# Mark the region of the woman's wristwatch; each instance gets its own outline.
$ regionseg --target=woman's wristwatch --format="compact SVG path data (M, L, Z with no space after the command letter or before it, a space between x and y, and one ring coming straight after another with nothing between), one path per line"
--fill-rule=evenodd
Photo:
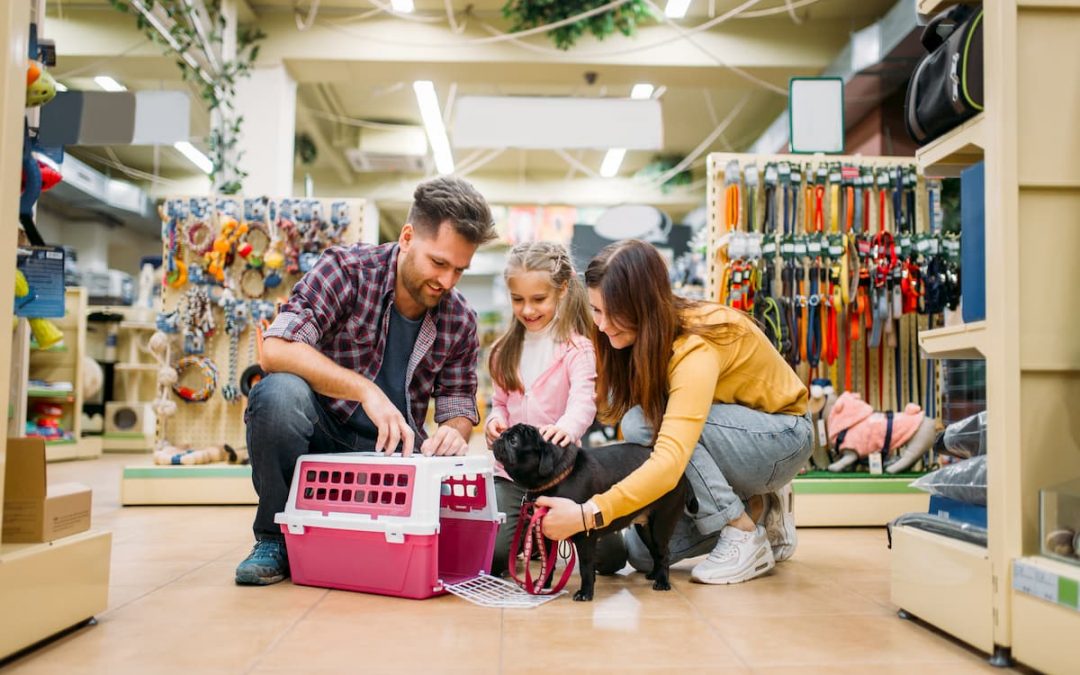
M591 514L591 525L588 530L602 529L605 525L603 515L598 506L590 500L584 504L584 510L590 514Z

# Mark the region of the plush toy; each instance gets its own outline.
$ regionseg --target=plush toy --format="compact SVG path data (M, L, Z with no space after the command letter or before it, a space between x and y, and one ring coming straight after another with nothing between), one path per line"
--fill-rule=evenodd
M30 318L28 322L39 349L47 349L61 342L64 334L50 320L42 318ZM15 296L17 300L28 298L31 294L31 290L26 278L21 270L16 270ZM26 303L21 303L17 303L18 306Z
M28 64L27 73L26 106L31 107L42 105L49 102L56 96L56 84L54 79L45 69L41 63L32 61Z
M886 462L885 471L890 474L902 472L910 468L932 447L936 433L936 424L934 420L926 417L921 408L913 403L909 403L902 412L891 413L877 412L856 393L844 392L831 405L827 403L824 411L830 444L837 450L841 457L828 466L829 471L840 472L850 469L859 459L881 450L885 459L895 451L895 458Z

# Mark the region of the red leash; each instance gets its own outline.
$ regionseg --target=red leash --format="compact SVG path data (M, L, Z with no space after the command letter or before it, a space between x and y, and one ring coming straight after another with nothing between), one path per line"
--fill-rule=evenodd
M576 552L570 541L550 542L550 547L545 548L542 532L542 521L548 510L547 507L537 507L534 502L524 501L521 507L519 518L511 544L508 565L513 580L527 592L532 595L551 595L559 593L568 583L576 561ZM530 567L530 562L534 545L539 552L542 569L539 577L533 579ZM567 561L561 577L550 589L544 587L552 577L559 556ZM524 579L518 577L517 561L519 550L524 554ZM564 544L569 547L569 555L560 554L560 547ZM525 535L522 541L523 530Z

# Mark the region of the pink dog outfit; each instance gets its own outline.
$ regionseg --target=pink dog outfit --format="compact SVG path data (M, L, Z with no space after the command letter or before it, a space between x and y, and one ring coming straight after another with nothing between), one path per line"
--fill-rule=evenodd
M903 412L877 412L856 393L846 392L839 396L827 418L828 437L831 445L841 450L853 450L861 457L866 457L874 452L895 449L907 443L917 431L926 415L918 404L908 403Z

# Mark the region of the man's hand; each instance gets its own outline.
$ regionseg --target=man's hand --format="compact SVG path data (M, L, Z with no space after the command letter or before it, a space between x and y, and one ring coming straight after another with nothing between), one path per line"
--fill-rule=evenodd
M468 443L457 430L450 426L443 424L437 429L436 433L423 442L420 449L421 453L426 456L455 456L467 454Z
M507 428L505 423L497 414L489 419L485 426L485 435L489 448Z
M544 440L564 447L570 444L572 439L568 433L559 427L553 424L549 424L538 428Z
M414 446L414 433L405 418L384 393L375 385L369 382L360 401L364 411L378 430L378 434L375 448L376 452L394 453L400 441L403 456L410 456Z

